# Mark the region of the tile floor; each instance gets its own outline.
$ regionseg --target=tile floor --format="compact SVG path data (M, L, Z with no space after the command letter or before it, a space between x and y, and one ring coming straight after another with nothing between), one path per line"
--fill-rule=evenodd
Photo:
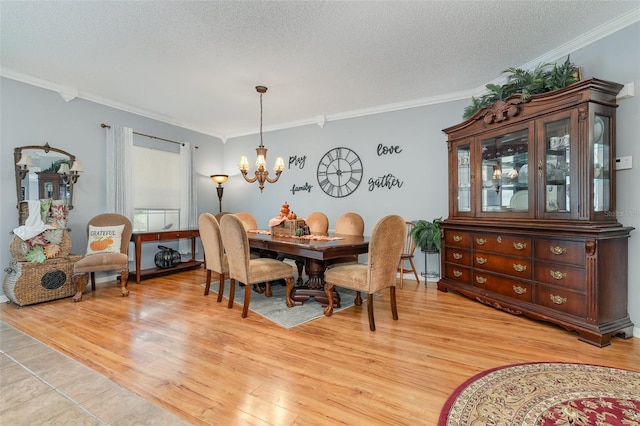
M169 425L189 425L172 414L154 405L98 373L25 334L0 320L0 424L16 426L29 425Z

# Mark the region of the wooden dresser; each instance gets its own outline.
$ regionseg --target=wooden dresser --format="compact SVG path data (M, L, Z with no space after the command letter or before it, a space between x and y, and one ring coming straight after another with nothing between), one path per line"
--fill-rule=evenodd
M627 312L628 237L633 228L625 227L616 221L615 196L615 97L622 85L591 78L557 91L522 99L518 95L479 111L469 120L447 129L449 154L449 216L442 224L442 279L437 283L440 291L454 290L466 296L507 312L554 323L579 334L579 339L598 346L608 346L613 335L631 337L633 326Z

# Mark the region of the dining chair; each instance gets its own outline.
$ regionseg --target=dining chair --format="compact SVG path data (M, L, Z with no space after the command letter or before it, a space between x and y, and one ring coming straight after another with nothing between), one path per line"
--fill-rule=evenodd
M313 212L306 216L305 222L308 227L311 234L316 235L328 235L328 230L329 224L328 217L324 213L320 212Z
M351 235L355 235L359 236L364 235L364 230L365 226L363 218L359 214L352 212L348 212L343 214L337 219L335 227L335 233L338 234Z
M325 272L325 292L328 298L328 304L324 309L325 316L330 316L333 312L333 290L335 286L350 288L358 292L355 302L356 306L362 304L361 292L367 292L367 306L370 331L375 331L373 299L373 294L389 287L392 318L398 320L396 301L396 294L397 268L402 253L405 236L405 220L397 215L388 215L379 220L374 227L370 237L367 263L337 265Z
M74 303L81 301L86 281L83 277L90 273L92 291L95 291L95 272L115 271L120 275L121 289L122 296L129 296L127 285L129 274L128 249L132 232L132 225L129 219L122 215L114 213L106 213L95 216L88 222L86 230L88 239L87 254L74 264L72 279L78 290L73 298Z
M219 224L222 217L223 216L227 214L233 214L230 212L223 211L216 214L215 217Z
M225 254L219 224L215 216L210 213L204 213L199 216L199 232L205 256L205 266L207 271L204 295L208 295L210 290L212 272L218 273L219 286L217 300L219 304L222 300L225 281L225 277L229 272L228 260ZM235 286L235 282L232 278L229 285Z
M222 217L220 225L223 243L226 251L229 267L229 278L245 284L245 290L242 317L247 317L251 294L251 285L266 282L265 297L272 297L271 282L280 279L285 279L286 285L286 304L290 307L295 306L291 297L294 281L294 266L272 258L250 258L250 248L246 230L240 218L235 215L226 215ZM229 298L229 307L231 309L235 294L235 286L231 286Z
M414 253L416 246L415 240L411 234L411 230L416 226L414 222L407 221L405 224L405 237L404 246L397 271L400 273L400 282L399 287L403 289L403 277L405 272L413 272L417 282L419 285L420 281L413 259ZM411 269L405 268L407 260L409 262Z
M257 219L251 213L245 212L237 212L239 213L234 213L241 221L246 231L255 230L259 229L258 228Z
M363 236L365 227L363 218L359 214L352 212L348 212L343 214L337 219L335 227L335 235L348 235ZM359 259L357 255L334 259L329 262L328 267L330 267L336 264L351 263L357 263Z

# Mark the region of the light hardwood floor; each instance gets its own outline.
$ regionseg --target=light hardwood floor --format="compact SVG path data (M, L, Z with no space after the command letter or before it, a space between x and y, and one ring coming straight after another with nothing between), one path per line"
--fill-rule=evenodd
M613 338L611 346L601 349L577 340L577 336L558 327L501 312L455 294L441 292L406 279L403 289L397 289L399 321L391 320L388 292L375 299L376 332L369 332L365 305L287 330L252 312L242 320L239 305L228 311L225 300L219 305L213 292L203 297L204 270L197 270L129 284L130 296L123 299L115 282L99 284L96 292L87 291L79 304L66 299L20 308L8 304L0 307L1 319L192 424L246 425L435 425L444 402L457 386L478 372L507 364L545 361L590 363L640 371L640 339Z

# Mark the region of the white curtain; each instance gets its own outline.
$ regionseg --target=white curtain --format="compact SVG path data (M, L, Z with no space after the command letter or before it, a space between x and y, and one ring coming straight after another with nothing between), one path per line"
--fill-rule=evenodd
M131 128L113 125L110 127L106 128L106 149L107 211L111 213L118 213L128 218L133 222L134 201L133 194L134 185L132 147L133 149L133 132ZM129 254L129 260L135 259L130 249Z
M194 180L194 174L193 153L191 144L187 143L182 143L180 150L180 168L179 172L180 180L180 228L197 228L197 195L196 186ZM182 254L189 254L191 251L191 240L182 238L179 242L179 252ZM191 255L195 256L195 252Z

